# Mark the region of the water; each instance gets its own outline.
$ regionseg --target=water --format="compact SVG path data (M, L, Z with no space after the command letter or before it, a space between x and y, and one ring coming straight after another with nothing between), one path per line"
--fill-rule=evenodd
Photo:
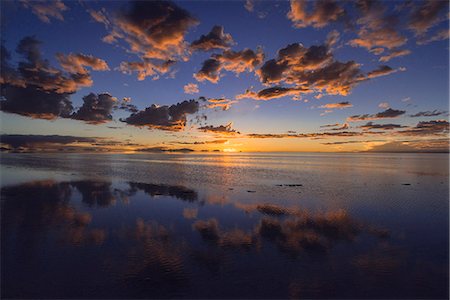
M241 153L231 154L1 154L1 293L4 298L426 298L448 298L449 226L449 189L448 154L294 154Z

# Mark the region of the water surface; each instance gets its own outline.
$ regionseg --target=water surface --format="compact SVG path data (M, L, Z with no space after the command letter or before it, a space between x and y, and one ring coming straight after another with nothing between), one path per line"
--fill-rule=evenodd
M90 154L1 154L1 289L3 298L448 298L448 155L442 154L144 154L124 155Z

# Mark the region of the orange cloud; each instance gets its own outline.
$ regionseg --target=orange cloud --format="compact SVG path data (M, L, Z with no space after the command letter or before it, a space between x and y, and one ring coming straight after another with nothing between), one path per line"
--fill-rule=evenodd
M349 102L347 100L346 102L332 103L330 103L320 106L320 108L329 108L331 109L336 108L340 108L340 109L352 107L354 106Z
M232 122L231 122L226 125L222 125L216 126L211 125L205 126L198 128L201 131L213 133L229 135L233 135L240 134L240 132L235 130L236 129L232 129Z
M49 1L39 1L23 0L19 0L25 8L31 9L34 14L42 21L46 23L50 23L50 18L54 18L63 21L64 19L62 12L63 12L69 9L61 0Z
M321 28L326 26L332 22L334 22L342 18L345 14L345 10L337 2L329 0L327 1L315 1L312 11L310 12L307 11L307 7L310 2L303 0L290 0L290 10L286 16L293 22L294 27L298 28L302 28L306 27L311 26L315 28Z
M199 89L197 84L193 83L188 83L190 84L187 84L183 87L184 93L188 94L192 94L199 93Z
M213 83L217 83L220 79L221 71L224 70L238 74L246 71L250 72L254 71L256 67L262 63L264 59L264 54L261 48L257 48L256 52L247 48L241 51L226 50L220 54L214 54L208 59L203 62L202 67L194 76L200 82L207 80Z

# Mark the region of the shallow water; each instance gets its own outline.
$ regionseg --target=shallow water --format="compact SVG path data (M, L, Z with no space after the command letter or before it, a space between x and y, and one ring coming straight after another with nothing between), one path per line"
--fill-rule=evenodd
M1 154L1 289L3 298L448 298L448 198L449 192L448 155L444 154L238 154L134 154L126 155L92 154Z

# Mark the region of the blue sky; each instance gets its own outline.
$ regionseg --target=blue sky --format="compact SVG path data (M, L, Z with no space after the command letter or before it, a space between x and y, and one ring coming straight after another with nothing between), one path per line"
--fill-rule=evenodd
M422 2L381 1L367 11L358 8L355 2L323 2L345 12L338 15L336 20L321 16L318 2L284 1L183 1L163 3L185 11L198 22L187 27L181 35L183 45L189 49L189 44L210 32L215 25L222 26L225 34L230 34L234 43L226 49L220 48L191 52L184 60L180 59L164 74L160 74L158 79L148 77L139 81L135 73L125 74L118 69L122 62L142 61L143 54L131 49L125 38L109 44L102 40L116 25L107 26L93 19L92 12L104 12L111 23L118 22L120 13L131 9L134 3L106 1L77 1L23 2L2 1L2 38L4 47L11 53L10 65L14 66L23 59L14 50L24 37L32 36L40 42L41 55L55 68L60 68L56 53L89 55L107 62L109 71L96 71L85 65L93 84L79 87L69 95L75 111L83 105L83 97L89 94L108 93L119 102L126 97L141 111L153 104L169 106L202 96L208 99L224 98L232 102L228 110L204 107L210 102L201 102L197 112L183 114L188 122L176 130L151 123L138 125L120 121L131 115L129 111L117 109L110 111L112 118L93 122L60 116L44 119L2 107L2 134L23 134L89 136L118 140L132 139L144 147L161 146L174 139L181 141L203 141L226 137L236 146L229 149L240 151L262 150L277 151L276 143L282 146L277 150L308 151L353 151L413 139L404 132L395 139L396 131L348 137L326 136L333 141L361 140L360 144L352 142L342 148L328 146L309 138L284 138L280 135L275 139L249 138L248 134L284 134L289 130L301 134L324 132L323 125L339 123L344 125L348 116L380 113L388 108L404 112L393 118L376 118L371 122L383 124L390 123L411 127L402 130L414 129L420 121L448 120L449 49L448 44L448 3L442 1L439 8L432 7L432 3ZM339 40L328 49L335 61L344 62L353 61L359 65L360 72L365 75L386 65L393 71L356 83L347 95L319 92L311 86L313 93L300 93L295 101L292 95L263 101L256 99L237 99L236 97L252 87L255 92L271 87L298 88L300 79L293 84L283 81L264 84L258 74L266 62L277 57L278 50L299 42L306 48L315 45L324 45L331 32L339 33ZM203 62L215 54L220 56L225 51L240 51L247 48L255 52L260 46L265 59L252 68L240 73L222 69L218 83L197 80L193 75L201 70ZM399 22L394 26L396 33L407 40L397 47L386 46L384 52L378 55L371 49L351 45L351 41L357 39L362 28L369 28L390 14ZM441 131L428 134L414 134L414 139L428 140L448 137L448 123ZM397 50L409 50L409 54L381 62L379 58ZM436 110L443 113L432 117L408 117L412 114ZM239 135L227 130L208 130L205 126L219 127L231 123ZM349 102L351 107L330 109L318 107L328 104ZM186 94L182 88L189 83L197 84L199 93ZM413 24L414 12L432 10ZM366 124L351 122L347 131L361 132L357 125ZM289 16L297 2L300 8L294 18ZM199 123L190 121L205 114L208 118ZM446 34L433 41L428 41L446 30ZM307 22L308 15L313 21L318 19L322 24ZM194 150L213 149L196 145ZM228 146L213 145L222 150ZM363 142L377 139L375 143ZM107 127L122 127L115 130Z

